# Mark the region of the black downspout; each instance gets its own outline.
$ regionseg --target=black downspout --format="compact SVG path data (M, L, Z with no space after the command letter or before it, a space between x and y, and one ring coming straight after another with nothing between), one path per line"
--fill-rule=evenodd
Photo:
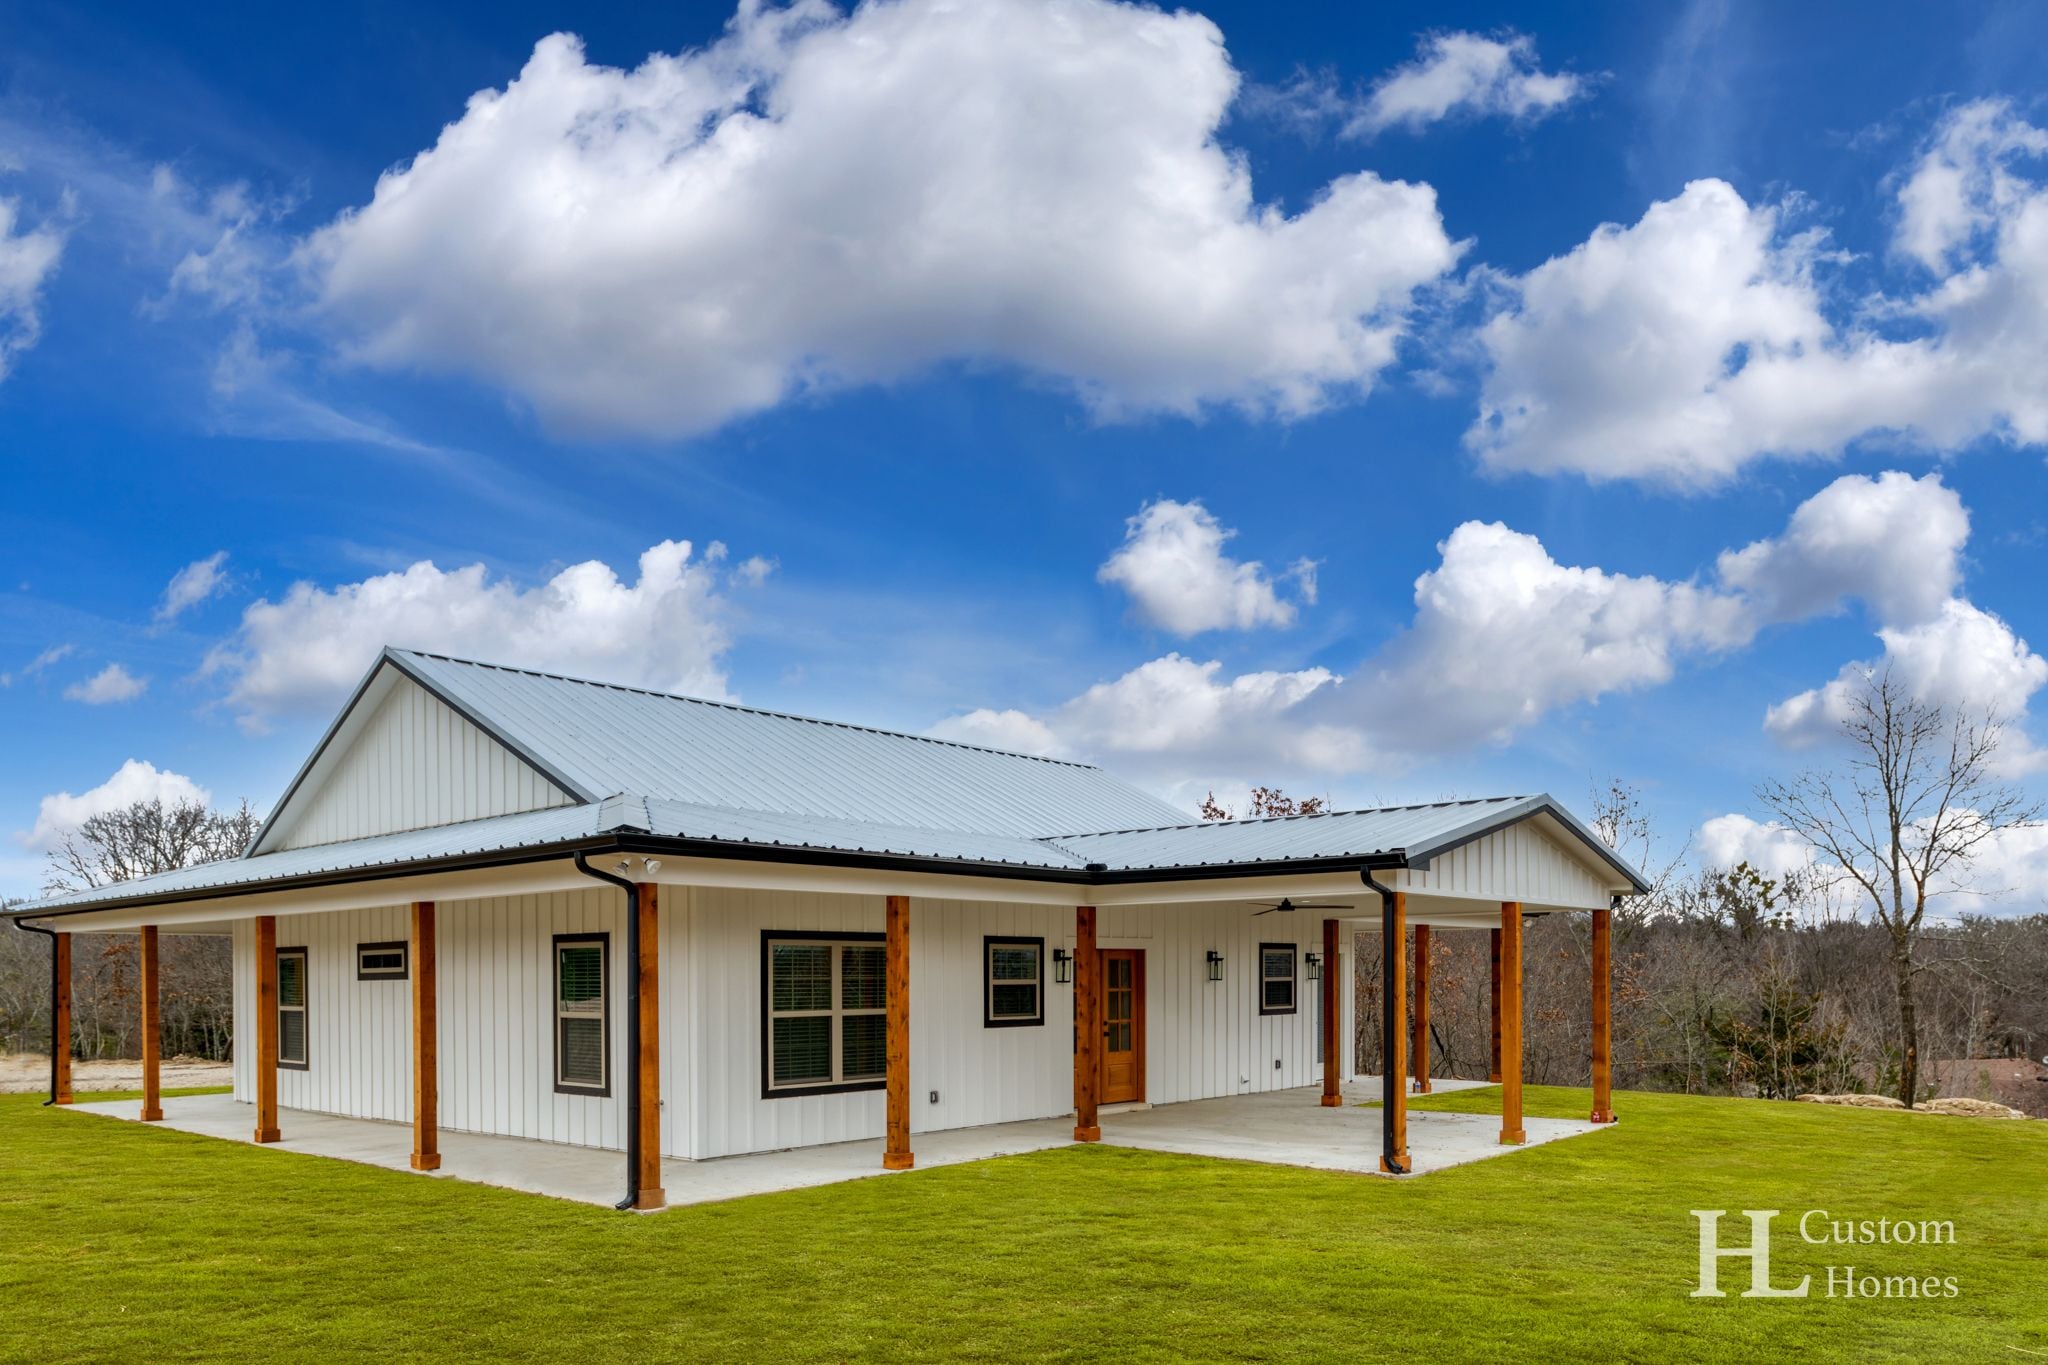
M1393 997L1395 986L1397 955L1405 951L1405 946L1394 939L1395 892L1374 879L1372 869L1361 869L1361 877L1365 884L1380 895L1382 908L1382 1017L1383 1051L1381 1068L1383 1084L1383 1162L1389 1173L1406 1174L1409 1170L1397 1159L1395 1115L1397 1097L1394 1061L1396 1041L1393 1025Z
M57 1006L60 990L56 931L45 927L31 925L17 917L13 922L18 929L44 935L50 939L51 960L50 1018L51 1036L51 1056L50 1098L44 1101L43 1107L55 1106L58 1096L59 1046L69 1048L69 1038L58 1039L57 1030Z
M622 888L627 898L626 938L627 1016L626 1056L625 1060L627 1193L615 1206L618 1210L632 1210L637 1206L640 1194L640 1109L639 1064L641 1045L639 1014L639 944L638 887L633 881L592 867L583 852L574 855L575 866L586 875Z

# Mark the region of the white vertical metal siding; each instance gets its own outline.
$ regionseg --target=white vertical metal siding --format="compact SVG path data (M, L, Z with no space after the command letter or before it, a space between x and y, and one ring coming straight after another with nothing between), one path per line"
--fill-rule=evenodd
M441 903L437 910L440 1119L444 1129L610 1148L622 1147L625 958L623 894L595 888L571 893ZM408 981L355 979L356 944L408 938L408 906L278 918L278 946L307 948L309 1068L278 1070L280 1107L399 1122L411 1120L411 1007ZM607 932L612 1082L610 1096L559 1094L554 1091L553 940L557 933ZM253 1102L255 971L253 922L234 926L235 1098Z
M1387 883L1421 893L1495 901L1514 900L1533 905L1596 909L1608 907L1611 893L1605 877L1529 821L1522 821L1437 856L1427 870L1408 870L1387 875Z
M703 1158L880 1136L885 1123L881 1091L770 1098L762 1096L761 938L764 931L881 932L884 902L878 897L664 888L664 1084L668 1114L664 1149L673 1155ZM1060 907L913 899L911 909L911 1087L914 1133L1069 1114L1072 1109L1072 988L1051 983L1051 949L1072 951L1074 913ZM1159 1103L1317 1084L1320 989L1306 981L1305 952L1320 951L1321 919L1311 912L1253 919L1250 905L1108 907L1098 912L1098 944L1146 950L1147 1100ZM982 1021L982 956L984 935L1042 936L1047 942L1046 1024L1036 1027L987 1028ZM1298 1002L1294 1015L1259 1015L1257 945L1263 940L1297 944ZM1227 959L1224 981L1207 982L1206 952L1213 946Z
M291 849L569 804L571 800L539 772L430 693L404 679L383 699L361 732L317 788L299 792L271 848Z

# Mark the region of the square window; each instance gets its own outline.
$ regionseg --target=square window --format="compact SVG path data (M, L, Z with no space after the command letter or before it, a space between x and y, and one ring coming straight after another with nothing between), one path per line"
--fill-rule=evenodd
M1042 1025L1044 1021L1043 990L1044 939L1038 938L1004 937L984 937L984 1027L998 1027Z
M887 953L881 934L806 934L771 931L763 934L763 1093L766 1098L880 1088L885 1082L887 1037Z

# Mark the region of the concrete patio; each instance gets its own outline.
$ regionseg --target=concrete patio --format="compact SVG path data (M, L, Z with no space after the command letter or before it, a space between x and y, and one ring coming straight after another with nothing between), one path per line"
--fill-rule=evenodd
M1345 1088L1345 1106L1321 1108L1315 1087L1148 1107L1104 1108L1103 1145L1377 1175L1381 1111L1358 1106L1379 1098L1378 1082L1363 1077ZM617 1151L442 1131L442 1169L431 1174L591 1204L612 1204L623 1192L623 1156ZM875 1139L698 1161L664 1159L663 1178L670 1207L889 1175L881 1167L883 1140ZM267 1150L294 1151L409 1172L410 1128L403 1125L285 1109L280 1125L285 1139ZM1062 1117L916 1135L913 1143L918 1170L1071 1145L1072 1118ZM1409 1142L1415 1175L1524 1150L1498 1144L1498 1115L1410 1112ZM221 1094L166 1098L160 1127L247 1143L253 1131L253 1106ZM1527 1146L1598 1131L1590 1122L1526 1118ZM139 1100L76 1104L76 1112L139 1122ZM1484 1086L1483 1082L1438 1080L1438 1091Z

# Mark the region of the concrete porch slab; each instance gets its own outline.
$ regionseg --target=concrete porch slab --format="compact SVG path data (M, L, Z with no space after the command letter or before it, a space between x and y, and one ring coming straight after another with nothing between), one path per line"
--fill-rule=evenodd
M1377 1078L1365 1078L1343 1086L1344 1106L1321 1108L1319 1087L1179 1103L1125 1116L1102 1126L1104 1144L1346 1172L1379 1174L1382 1109L1359 1107L1381 1097ZM1499 1115L1409 1111L1408 1139L1413 1176L1508 1154L1550 1141L1599 1131L1604 1126L1582 1121L1524 1118L1526 1142L1518 1147L1499 1143ZM1487 1082L1436 1080L1437 1090L1484 1088Z
M1364 1077L1344 1087L1345 1106L1324 1108L1314 1087L1104 1112L1103 1145L1377 1175L1381 1111L1357 1106L1380 1095L1376 1082ZM591 1204L612 1205L623 1195L622 1156L618 1151L445 1131L441 1135L442 1168L430 1174ZM880 1138L699 1161L663 1160L664 1187L671 1207L891 1175L880 1166L884 1142ZM283 1109L283 1141L268 1148L354 1161L409 1173L410 1131L405 1125ZM1072 1119L1062 1117L915 1135L916 1170L1072 1145ZM1498 1144L1498 1116L1410 1112L1409 1143L1415 1175L1523 1150ZM167 1097L161 1127L247 1143L253 1131L253 1106L226 1095ZM1525 1119L1529 1146L1599 1130L1589 1122ZM76 1104L77 1112L139 1122L139 1100ZM1485 1083L1438 1081L1438 1089L1467 1088Z

